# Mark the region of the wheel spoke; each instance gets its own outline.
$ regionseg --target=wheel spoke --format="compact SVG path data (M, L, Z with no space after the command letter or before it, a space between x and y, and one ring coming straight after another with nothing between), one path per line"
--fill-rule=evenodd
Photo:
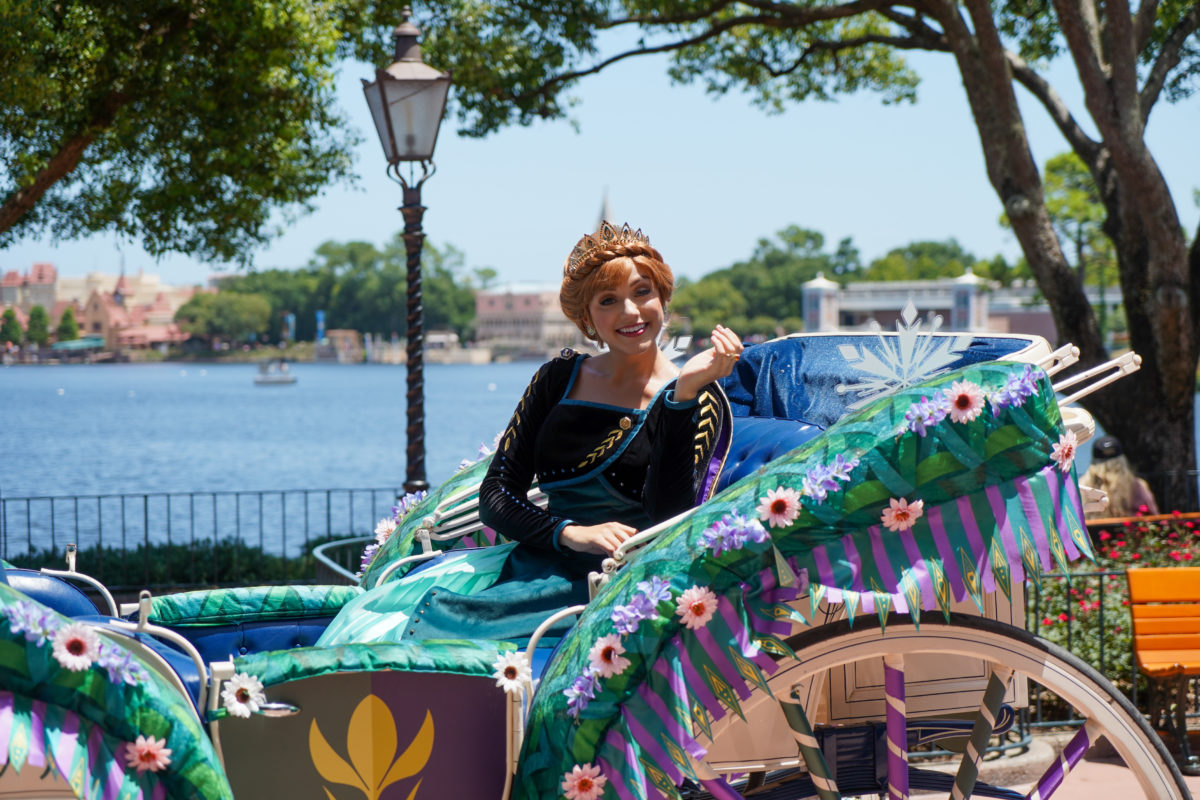
M1027 796L1028 800L1048 800L1061 785L1067 774L1083 757L1099 733L1093 722L1089 721L1075 734L1060 754L1058 759L1048 767L1033 789Z
M978 767L983 752L995 726L996 715L1004 698L1007 682L1013 671L1006 668L994 668L991 672L978 715L961 761L951 793L951 800L964 800L970 797L978 780L979 771Z
M793 689L792 696L797 702L780 700L780 706L791 729L795 740L806 763L810 777L820 800L841 800L841 795L805 712L799 701L798 693Z
M888 800L908 800L909 787L908 772L907 729L904 660L903 654L888 654L883 657L886 710L886 731L888 755Z

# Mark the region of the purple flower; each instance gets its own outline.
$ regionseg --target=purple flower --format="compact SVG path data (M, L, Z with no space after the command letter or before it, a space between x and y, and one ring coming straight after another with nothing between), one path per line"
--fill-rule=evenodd
M10 628L14 634L23 634L26 640L34 643L40 647L46 644L47 640L51 638L60 626L58 620L53 612L35 603L24 601L19 601L1 610L8 619Z
M621 606L615 606L611 613L611 618L618 633L626 635L636 632L640 623L645 617L642 610L638 605L637 601L643 597L639 596L633 603Z
M641 581L635 587L643 594L651 609L656 611L656 607L660 603L671 599L670 585L669 581L658 576L652 576L649 581Z
M814 498L819 504L826 499L828 491L835 491L840 487L833 476L833 471L829 466L817 465L807 472L802 482L802 490L804 494Z
M427 492L423 490L415 493L406 493L403 497L398 500L396 505L392 509L393 515L397 522L410 511L416 505L426 497Z
M657 604L671 599L670 587L669 581L655 575L648 581L640 581L636 587L639 591L631 600L629 604L614 607L610 616L618 633L625 635L636 632L641 621L658 617Z
M949 413L949 406L944 396L940 396L931 401L925 396L920 402L912 404L904 416L906 428L924 437L928 428L932 427L944 419Z
M842 453L838 453L834 463L830 467L832 477L839 481L849 481L851 477L850 472L859 465L859 459L855 458L847 460Z
M360 570L365 571L369 566L374 558L380 547L379 543L371 543L365 547L361 557Z
M599 689L599 680L590 666L562 693L567 697L567 704L568 714L574 719L578 720L581 712L585 710L590 700L595 698L595 694Z
M755 542L760 544L768 541L770 537L766 529L758 519L737 514L733 514L730 525L737 533L740 540L739 549L747 541Z
M724 552L734 549L732 541L733 535L728 523L729 517L725 516L705 529L700 538L699 542L704 548L712 550L715 555L720 555Z
M108 643L102 643L97 662L107 673L110 682L118 684L136 685L147 677L146 671L133 658L131 653Z
M1038 376L1035 374L1031 365L1026 365L1021 375L1010 374L1004 386L988 397L993 407L993 415L997 416L1002 408L1010 406L1019 407L1029 398L1037 393Z

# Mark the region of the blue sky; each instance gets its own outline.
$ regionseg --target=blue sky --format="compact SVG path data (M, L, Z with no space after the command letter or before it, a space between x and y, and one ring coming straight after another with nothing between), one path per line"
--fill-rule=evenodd
M918 53L911 60L923 78L916 105L885 106L871 94L792 106L783 114L767 115L738 93L714 99L696 85L674 86L666 79L666 58L632 59L585 80L576 89L578 132L566 121L510 128L482 140L457 137L452 118L444 123L435 155L437 173L424 185L425 230L432 243L454 245L466 253L468 266L496 268L502 281L557 282L565 255L579 236L593 229L606 191L615 218L642 227L678 274L694 278L748 256L758 240L792 223L824 233L829 250L846 235L852 237L866 261L913 240L955 238L978 257L1019 255L1015 239L997 223L1000 205L986 179L980 148L958 76L948 56ZM360 240L381 244L401 228L399 187L386 178L383 155L368 116L359 81L373 72L366 64L346 64L338 84L340 102L363 139L356 158L357 183L328 187L314 212L286 225L283 235L254 257L257 268L303 266L321 242ZM194 283L230 267L172 255L156 261L134 243L101 236L74 242L23 241L0 253L0 270L26 270L35 261L52 261L63 275L118 270L123 251L127 271L157 271L166 284ZM1200 129L1200 104L1193 100L1172 107L1161 102L1149 121L1148 140L1173 190L1180 215L1190 236L1200 214L1191 196L1200 183L1200 159L1195 158L1195 132ZM1022 98L1035 156L1040 163L1066 148L1048 119L1032 101ZM1051 78L1082 121L1081 102L1068 65L1057 67Z

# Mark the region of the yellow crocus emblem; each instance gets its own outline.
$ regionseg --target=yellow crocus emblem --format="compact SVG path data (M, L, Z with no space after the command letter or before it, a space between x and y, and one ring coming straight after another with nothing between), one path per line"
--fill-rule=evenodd
M315 769L326 782L354 787L368 800L377 800L388 786L396 782L416 775L423 769L431 755L434 737L434 726L431 713L427 710L420 729L403 753L399 753L394 719L385 702L371 693L359 703L351 717L346 737L346 747L349 758L348 763L327 741L314 718L309 733L309 749ZM419 779L408 796L408 800L415 798L420 785ZM335 796L324 786L326 796L331 800Z

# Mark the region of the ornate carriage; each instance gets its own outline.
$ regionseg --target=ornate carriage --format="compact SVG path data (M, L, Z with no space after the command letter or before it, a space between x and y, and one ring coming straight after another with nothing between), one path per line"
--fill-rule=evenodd
M417 621L428 590L472 591L495 581L509 547L479 524L475 494L487 460L466 467L423 500L399 508L397 524L354 586L263 587L144 597L135 613L100 615L61 577L9 569L0 599L0 797L44 797L582 798L833 798L933 790L950 797L1024 797L1024 792L979 780L979 760L991 736L1006 730L1034 690L1048 689L1074 708L1081 725L1033 790L1048 798L1092 742L1105 735L1152 798L1189 797L1173 761L1133 707L1090 667L1023 630L1023 586L1091 554L1072 462L1075 445L1092 435L1093 423L1073 402L1138 365L1134 355L1054 384L1075 355L1035 337L921 333L910 309L896 333L798 335L751 347L724 386L734 424L719 432L723 470L709 500L634 538L593 577L592 602L563 613L579 617L563 636L550 636L551 619L527 641L392 642L394 632ZM73 620L98 633L98 662L75 669L56 655ZM334 618L363 643L323 648L320 638ZM934 743L943 760L909 761Z

